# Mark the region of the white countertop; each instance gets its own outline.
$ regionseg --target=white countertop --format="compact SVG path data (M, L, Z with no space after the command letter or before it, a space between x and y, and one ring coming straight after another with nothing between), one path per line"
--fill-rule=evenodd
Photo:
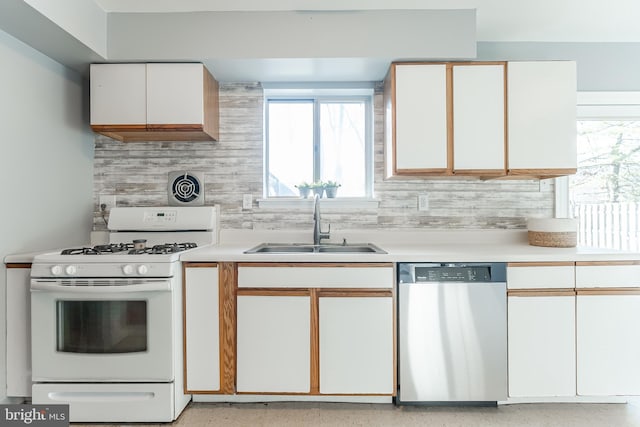
M195 262L397 262L520 262L609 261L640 260L640 253L590 248L551 248L532 246L527 243L527 230L473 230L439 231L404 230L398 231L345 231L333 233L331 243L340 243L344 237L348 243L372 243L385 250L388 254L362 253L296 253L278 254L272 253L244 254L243 252L263 242L278 243L310 243L311 231L276 231L222 230L219 245L208 246L189 251L181 256L181 260Z
M4 257L4 264L15 263L32 263L34 257L41 254L45 253L52 252L52 250L45 250L41 251L37 251L17 254L10 254Z

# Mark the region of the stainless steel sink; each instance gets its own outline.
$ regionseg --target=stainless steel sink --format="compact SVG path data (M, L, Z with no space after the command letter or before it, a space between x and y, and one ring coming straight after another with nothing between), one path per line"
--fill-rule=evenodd
M368 253L387 254L384 250L371 243L343 244L323 244L317 245L293 243L262 243L244 252L245 254L268 253L356 253Z

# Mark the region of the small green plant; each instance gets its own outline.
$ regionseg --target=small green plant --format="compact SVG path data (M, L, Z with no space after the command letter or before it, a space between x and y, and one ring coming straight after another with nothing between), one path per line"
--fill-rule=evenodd
M337 182L329 180L324 183L324 186L325 188L330 187L336 188L341 186L341 184L337 183Z
M306 182L302 182L299 184L294 186L297 188L300 189L310 189L312 185Z
M312 185L306 182L302 182L299 184L294 186L299 189L300 197L304 198L308 198Z

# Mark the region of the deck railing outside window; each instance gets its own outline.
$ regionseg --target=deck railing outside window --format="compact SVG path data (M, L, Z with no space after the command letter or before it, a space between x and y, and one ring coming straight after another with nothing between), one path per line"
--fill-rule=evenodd
M577 204L574 208L574 216L579 219L578 246L621 250L640 251L640 203L598 203L596 204Z

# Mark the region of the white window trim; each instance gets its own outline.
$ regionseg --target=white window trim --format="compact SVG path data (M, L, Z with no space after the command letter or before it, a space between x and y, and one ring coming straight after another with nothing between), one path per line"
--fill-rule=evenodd
M369 97L369 105L370 113L366 121L367 130L370 140L365 152L366 160L370 165L366 177L366 190L369 195L362 197L345 198L341 196L335 200L326 200L333 206L340 208L367 208L378 207L380 201L374 197L375 169L375 143L374 139L375 115L374 108L375 82L328 82L324 83L262 83L265 106L268 99L286 98L311 96L318 97L343 97L347 91L349 96ZM259 207L263 207L288 209L300 206L304 209L307 203L305 199L281 197L267 197L266 189L263 184L263 198L257 200ZM266 149L263 155L263 180L267 181L267 171L266 166L268 159ZM265 139L266 135L266 121L265 123Z
M640 120L640 91L634 91L616 92L600 91L583 91L577 93L577 120ZM571 216L569 193L569 177L561 177L555 179L555 218L567 218Z

